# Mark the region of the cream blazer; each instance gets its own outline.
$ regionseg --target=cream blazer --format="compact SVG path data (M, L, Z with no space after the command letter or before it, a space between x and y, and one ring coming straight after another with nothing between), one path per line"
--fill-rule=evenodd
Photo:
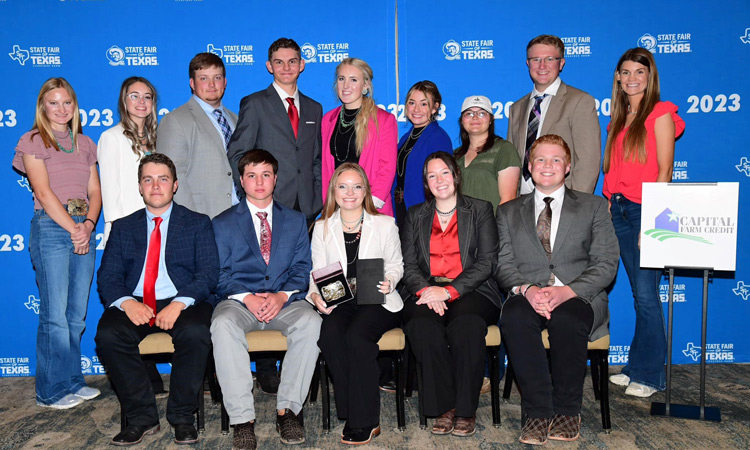
M393 217L385 215L373 216L365 212L359 250L359 259L376 258L384 258L385 277L391 282L392 292L386 295L386 300L383 307L390 312L399 312L403 307L403 302L398 292L395 288L403 275L403 262L398 229ZM315 222L311 243L313 271L322 268L337 261L341 262L345 276L347 271L347 258L342 225L338 209L327 221L328 225L324 235L324 221ZM319 292L311 276L308 293L306 299L313 304L311 295Z

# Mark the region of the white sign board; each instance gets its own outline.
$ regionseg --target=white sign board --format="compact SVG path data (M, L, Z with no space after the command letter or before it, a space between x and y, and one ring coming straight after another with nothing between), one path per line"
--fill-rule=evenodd
M739 182L725 183L643 183L641 225L641 266L655 268L673 267L704 268L726 271L735 271L736 263L737 229Z

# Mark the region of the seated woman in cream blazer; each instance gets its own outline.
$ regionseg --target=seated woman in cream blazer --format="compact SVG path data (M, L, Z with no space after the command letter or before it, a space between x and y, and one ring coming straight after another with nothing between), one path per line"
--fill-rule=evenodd
M384 305L358 305L356 299L330 307L326 305L312 279L307 299L324 315L318 344L327 363L333 380L338 417L346 420L341 442L355 445L368 443L374 437L380 434L379 418L380 408L378 353L378 342L383 333L399 325L403 302L395 288L404 273L398 230L393 217L379 214L373 202L369 182L363 169L356 163L344 163L335 170L328 187L328 193L321 217L315 224L311 243L313 271L339 261L348 280L356 279L357 263L360 258L383 258L385 277L376 287L387 297Z

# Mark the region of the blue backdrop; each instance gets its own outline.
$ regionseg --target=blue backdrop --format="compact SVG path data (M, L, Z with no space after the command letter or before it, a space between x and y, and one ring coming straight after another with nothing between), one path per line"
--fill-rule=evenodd
M0 317L0 376L34 376L38 294L28 251L28 236L33 207L28 182L11 170L10 163L18 138L32 126L36 97L41 84L49 77L64 76L77 91L85 133L96 142L101 132L118 123L117 100L121 81L132 74L146 77L158 88L160 116L189 100L188 61L198 52L213 51L226 61L228 85L223 103L235 112L242 96L266 88L273 80L264 67L269 44L279 36L293 37L302 47L307 64L299 82L301 91L321 102L326 111L338 105L332 87L336 63L346 56L363 58L374 68L374 99L398 117L401 134L409 128L403 113L404 95L413 82L425 79L436 81L444 100L439 119L457 144L459 108L464 97L481 93L492 99L498 134L505 135L510 104L533 88L525 64L525 45L537 34L556 34L565 40L567 62L561 76L565 82L596 97L602 130L608 124L613 71L618 58L628 48L640 45L654 52L660 74L663 99L675 103L688 128L676 145L674 181L735 181L741 183L737 272L717 275L710 286L709 325L707 357L709 362L750 362L750 333L745 325L750 312L750 258L745 251L749 241L743 232L750 210L744 202L750 180L750 155L739 134L749 119L741 101L750 101L747 72L750 67L750 4L744 0L730 0L713 5L694 0L680 3L652 2L647 9L631 13L623 5L583 1L537 2L531 15L528 2L476 1L469 4L430 0L374 0L364 7L325 0L316 2L293 0L279 2L207 0L0 0L0 72L5 91L0 104L0 144L6 153L1 189L7 196L0 223L0 282L4 288L3 313ZM688 276L676 277L674 356L675 363L696 363L699 358L701 299L701 279ZM625 364L634 325L632 299L626 274L621 269L610 297L611 323L610 363ZM93 287L82 348L82 364L86 373L102 373L92 340L103 308ZM101 256L103 223L99 221L97 259ZM662 287L662 301L666 300L666 279Z

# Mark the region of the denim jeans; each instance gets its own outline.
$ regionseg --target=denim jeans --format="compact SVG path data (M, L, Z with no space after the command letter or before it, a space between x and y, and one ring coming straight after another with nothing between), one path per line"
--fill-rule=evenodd
M36 210L31 223L29 246L40 297L39 322L37 338L36 385L36 400L45 404L54 403L66 395L74 393L86 385L82 374L80 344L84 330L88 299L94 271L96 246L94 232L91 237L89 252L85 255L74 255L70 234L53 220L42 210ZM85 216L72 217L76 223L83 223Z
M636 316L634 336L629 350L629 361L622 373L628 375L632 381L660 390L665 389L666 330L663 309L659 295L659 287L663 270L640 268L640 252L638 241L641 229L641 205L627 199L621 194L611 194L611 213L614 229L619 242L621 257L629 279L634 298L634 304Z

